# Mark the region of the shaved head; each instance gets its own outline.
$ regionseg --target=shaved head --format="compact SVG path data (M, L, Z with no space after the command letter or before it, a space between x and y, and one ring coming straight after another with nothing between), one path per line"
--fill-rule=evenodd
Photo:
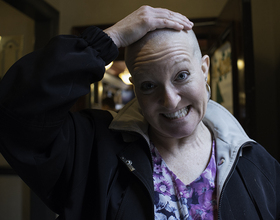
M200 61L202 56L198 42L194 32L192 30L186 31L178 31L171 29L157 29L157 30L149 32L142 38L136 42L126 48L125 53L125 61L128 68L129 72L133 75L136 60L140 57L147 59L152 58L154 53L157 53L157 48L163 48L160 46L165 45L166 48L170 47L171 48L173 47L173 43L177 40L182 40L185 42L184 46L186 50L187 50L195 57Z

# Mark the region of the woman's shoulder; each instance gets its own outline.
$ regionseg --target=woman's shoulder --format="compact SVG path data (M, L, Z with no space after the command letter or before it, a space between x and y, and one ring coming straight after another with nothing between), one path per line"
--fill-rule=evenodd
M251 169L246 169L246 172L255 172L256 175L257 172L263 175L268 179L276 178L275 177L275 176L280 174L280 165L278 161L260 144L256 142L251 142L249 147L244 147L242 151L242 155L239 162L240 163L246 164L246 167L251 167Z

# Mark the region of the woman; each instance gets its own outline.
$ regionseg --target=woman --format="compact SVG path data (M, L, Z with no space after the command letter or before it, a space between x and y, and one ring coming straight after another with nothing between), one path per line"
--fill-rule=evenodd
M197 50L197 43L191 30L192 23L182 15L168 10L143 6L104 32L94 27L87 29L80 37L70 36L57 36L42 50L29 54L16 63L7 73L1 83L0 90L0 134L0 148L3 155L20 176L54 212L59 214L58 219L212 219L219 217L221 219L275 219L280 216L279 187L279 164L259 145L254 140L249 139L235 119L222 107L208 99L208 87L205 80L209 66L209 56L202 57ZM69 109L80 96L89 93L89 84L103 78L104 66L115 58L118 52L117 47L128 47L127 63L131 72L137 98L126 105L118 114L99 110L85 110L78 113L70 113ZM176 31L157 30L168 28Z
M207 78L209 66L209 59L207 55L202 57L193 31L174 31L169 29L155 30L149 33L139 41L128 47L127 51L126 62L131 73L136 95L144 117L149 124L148 135L155 167L154 174L155 191L159 201L155 205L156 213L161 213L167 209L182 210L174 215L177 219L186 219L192 211L193 216L201 216L211 219L210 217L216 209L216 196L215 185L216 173L214 147L210 131L202 121L205 114L209 95L207 91ZM205 192L200 193L202 186ZM194 214L198 209L200 214ZM163 214L157 214L159 218ZM193 200L201 200L200 202Z

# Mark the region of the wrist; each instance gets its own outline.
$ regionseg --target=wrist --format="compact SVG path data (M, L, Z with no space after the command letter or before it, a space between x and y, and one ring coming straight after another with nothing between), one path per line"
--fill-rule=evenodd
M120 48L120 44L117 37L115 36L118 34L114 33L115 32L109 29L111 28L108 28L103 31L112 39L112 40L117 47Z

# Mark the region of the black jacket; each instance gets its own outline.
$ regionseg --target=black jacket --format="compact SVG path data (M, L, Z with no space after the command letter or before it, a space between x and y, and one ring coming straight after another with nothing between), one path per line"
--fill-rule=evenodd
M53 211L59 214L59 219L75 220L92 219L128 219L141 220L154 218L152 165L147 134L148 126L140 112L137 100L133 100L116 115L100 110L85 110L78 113L70 113L69 109L79 97L88 93L90 84L103 78L104 66L117 56L117 49L109 37L97 28L93 27L86 30L81 37L69 36L57 36L43 49L27 55L15 64L5 76L0 85L0 150L10 164L30 187ZM225 109L210 100L204 122L214 132L217 148L217 163L218 172L217 187L219 202L219 219L278 219L280 215L279 164L258 144L247 136L235 119Z

